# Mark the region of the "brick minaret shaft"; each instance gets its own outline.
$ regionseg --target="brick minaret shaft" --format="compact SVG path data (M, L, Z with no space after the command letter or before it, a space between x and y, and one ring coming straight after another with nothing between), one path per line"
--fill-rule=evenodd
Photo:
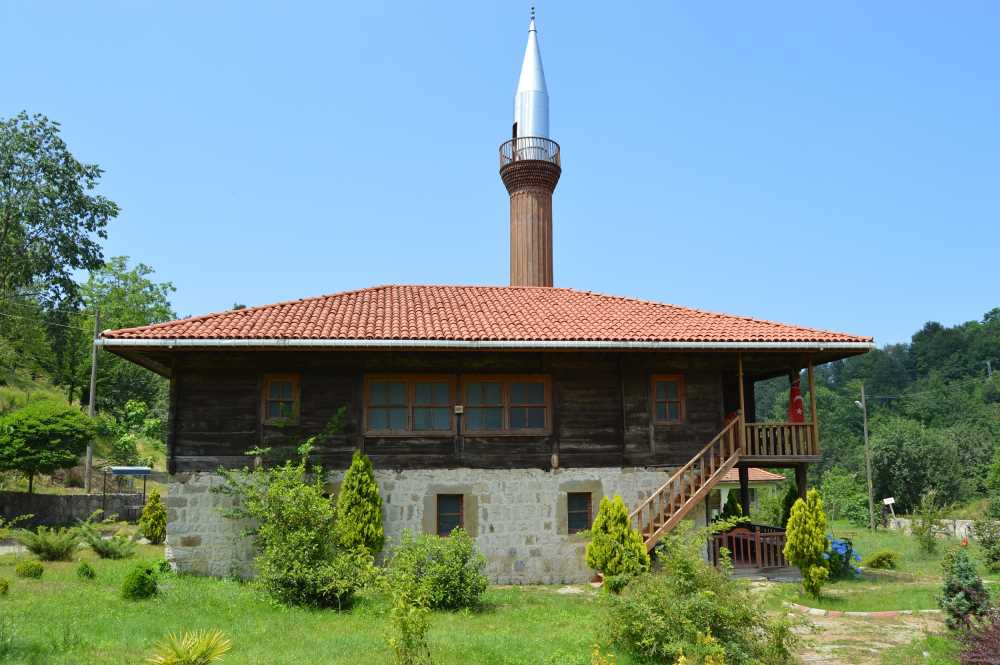
M552 213L552 196L561 174L560 165L544 159L524 159L510 162L501 169L501 177L510 196L510 286L553 286Z

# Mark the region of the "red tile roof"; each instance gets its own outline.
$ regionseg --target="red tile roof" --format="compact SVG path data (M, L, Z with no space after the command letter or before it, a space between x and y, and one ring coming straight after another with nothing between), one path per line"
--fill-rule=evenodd
M748 468L749 482L777 482L787 480L784 476L770 472L764 469L758 468ZM721 482L730 483L739 483L739 478L738 469L734 468L729 470L723 478Z
M386 340L500 342L516 346L518 342L623 342L724 343L845 343L849 346L871 343L872 338L821 330L565 288L389 285L189 318L146 326L103 332L105 340Z

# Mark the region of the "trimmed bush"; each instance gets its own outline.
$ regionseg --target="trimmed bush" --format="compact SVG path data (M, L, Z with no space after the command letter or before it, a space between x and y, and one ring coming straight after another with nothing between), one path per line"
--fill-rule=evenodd
M15 531L15 538L29 551L43 561L68 561L72 559L78 548L80 541L80 532L75 528L52 528L40 526L33 532L26 529L19 529Z
M456 528L447 538L434 535L421 535L414 538L408 531L404 532L399 546L393 551L388 570L388 577L390 588L407 584L413 585L414 589L410 603L436 609L455 609L478 606L489 583L484 573L487 560L476 548L472 539L462 528Z
M759 596L752 593L747 581L731 578L703 560L702 551L706 537L705 530L693 531L685 524L666 537L658 559L661 570L637 576L618 596L612 596L608 620L604 622L616 642L627 649L637 663L726 663L780 665L793 662L791 653L794 637L784 622L769 620Z
M152 544L156 545L161 544L166 540L167 513L158 489L154 488L150 493L138 524L140 533Z
M827 523L822 501L818 491L812 488L807 494L806 500L797 499L793 506L786 530L787 536L784 554L789 563L799 568L803 579L803 587L807 593L817 597L830 572L825 557L827 546L827 538L825 534Z
M985 615L990 605L990 598L965 548L959 547L949 551L942 562L944 573L943 593L939 598L939 605L946 613L946 623L952 630L965 630L975 626L977 620Z
M220 630L188 632L178 636L171 634L157 646L154 655L147 660L148 665L207 665L222 660L224 655L230 651L231 643Z
M85 561L81 561L76 568L77 577L84 580L90 580L96 578L96 571L92 565Z
M340 547L346 549L364 548L371 556L376 556L382 551L385 539L383 526L382 501L374 474L374 470L371 460L359 450L355 450L351 464L345 474L336 503L336 536Z
M15 567L15 574L17 577L29 579L37 579L41 578L44 572L44 566L39 561L31 560L24 560Z
M586 545L586 563L591 568L599 571L604 575L605 587L614 593L618 593L633 577L649 570L650 560L644 543L638 532L630 526L628 510L621 497L616 495L613 499L603 497L591 530L592 540Z
M8 594L10 585L10 581L4 577L0 577L0 596L4 596Z
M126 576L121 587L121 593L123 598L130 600L140 600L150 598L158 593L157 580L156 572L152 566L148 564L139 564L132 569Z
M883 549L872 553L862 561L865 568L889 570L898 568L901 557L899 553L890 549Z
M123 559L132 557L136 550L136 544L128 537L118 534L106 539L102 535L99 529L93 522L88 521L80 524L79 528L82 539L101 559Z
M0 417L0 470L12 470L20 472L27 476L29 493L33 491L34 476L74 466L95 433L95 427L91 420L77 409L51 400L43 400L30 403L23 408Z

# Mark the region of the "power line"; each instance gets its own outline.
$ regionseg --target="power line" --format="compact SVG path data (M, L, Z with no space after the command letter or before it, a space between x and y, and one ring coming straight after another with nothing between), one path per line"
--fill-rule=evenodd
M43 325L52 325L69 329L80 330L78 331L89 332L89 329L78 326L53 322L39 322L36 318L0 312L0 316L4 316L4 317L29 321L35 321Z

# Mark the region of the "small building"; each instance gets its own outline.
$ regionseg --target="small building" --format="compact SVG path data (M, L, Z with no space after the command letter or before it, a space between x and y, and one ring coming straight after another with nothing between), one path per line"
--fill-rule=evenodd
M619 495L633 508L632 519L650 549L683 518L705 519L705 499L734 469L746 488L750 467L792 467L803 491L807 465L820 459L820 443L814 400L804 422L755 422L754 381L806 372L811 389L814 365L869 351L872 338L552 286L552 196L562 172L560 148L548 135L548 98L533 18L515 100L512 138L499 146L500 175L510 196L510 286L387 285L101 333L103 348L169 378L167 557L181 570L218 575L246 569L251 552L235 540L239 528L222 517L210 488L221 483L217 469L252 464L246 451L263 445L290 456L299 440L318 433L341 408L347 414L343 431L320 439L314 454L337 482L356 448L372 458L384 503L385 528L390 544L405 530L444 535L463 525L487 557L489 576L500 583L581 582L593 576L584 563L582 530L589 528L601 497Z
M752 467L747 469L747 494L748 514L753 514L758 510L760 494L762 490L773 488L780 488L787 480L785 476L760 468ZM739 469L730 469L719 483L716 490L710 495L708 509L710 517L714 517L721 513L722 507L727 503L729 492L736 492L742 508L743 500L738 496L741 490Z

